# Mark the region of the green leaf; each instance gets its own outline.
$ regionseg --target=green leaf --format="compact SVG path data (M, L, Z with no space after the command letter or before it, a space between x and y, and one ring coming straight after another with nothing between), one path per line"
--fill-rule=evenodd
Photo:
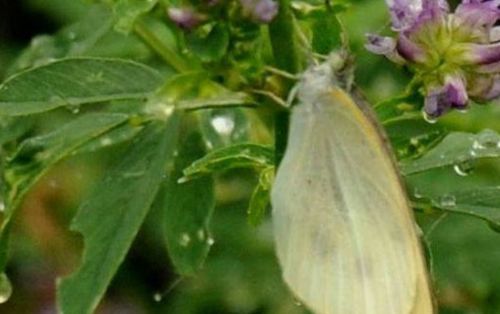
M7 208L7 213L15 209L19 204L22 198L32 186L47 170L57 162L69 155L82 145L128 120L128 115L123 114L93 113L80 116L74 120L47 134L27 139L21 143L18 149L12 157L8 160L5 171L5 180L8 187Z
M430 191L426 191L419 194L419 199L416 200L416 204L423 207L429 206L444 211L457 214L465 215L481 219L485 221L496 231L500 232L500 186L492 186L482 187L478 187L462 189L464 188L452 189L444 194L440 194Z
M128 149L117 163L97 185L90 197L81 205L72 225L72 230L80 232L84 238L85 247L80 268L72 275L61 280L58 285L58 303L62 313L75 314L88 314L94 311L103 295L113 276L122 262L136 235L154 199L162 179L165 175L167 163L173 158L178 129L178 115L174 113L166 124L153 123L145 128L130 145Z
M89 114L81 116L67 124L47 134L25 140L20 146L17 151L8 161L5 167L4 174L5 203L6 207L0 231L0 267L5 268L8 237L12 219L20 203L25 195L38 179L56 163L73 152L79 147L90 140L128 120L128 116L123 114L99 114Z
M39 35L33 38L29 47L27 47L9 70L9 73L13 73L30 68L34 66L40 66L51 62L56 59L72 56L88 55L90 50L111 30L112 23L109 10L103 5L94 5L88 11L86 15L82 19L75 23L62 29L54 35Z
M262 169L273 165L274 161L274 152L270 147L254 144L247 144L239 144L219 149L212 151L200 159L195 161L183 171L184 175L186 179L213 173L213 172L245 167Z
M419 159L402 161L401 166L403 174L410 175L429 170L449 166L459 167L456 170L460 171L460 167L467 166L467 164L477 159L485 158L500 157L500 135L494 131L487 129L477 134L458 132L454 132L445 137L443 141Z
M342 43L341 38L342 28L338 19L335 13L330 11L318 11L313 14L313 19L312 32L313 30L312 46L315 51L321 54L329 54L332 50L340 48Z
M117 0L114 6L114 16L116 20L115 29L120 32L127 34L133 30L134 24L137 19L142 15L149 12L154 8L158 1L156 0Z
M145 98L161 84L161 77L157 72L150 68L134 62L116 59L86 58L68 58L20 73L12 77L0 86L0 115L24 115L42 112L64 106L74 108L82 104L108 101L112 100L139 99Z
M142 130L143 126L141 125L135 125L131 123L127 123L119 126L108 131L93 139L81 147L73 153L74 155L79 154L94 152L107 147L123 143L133 138Z
M420 157L441 141L447 133L446 129L439 124L430 124L422 119L422 116L420 112L414 112L403 114L385 121L384 126L398 159L407 159Z
M164 233L169 254L176 271L182 275L193 275L203 264L213 242L209 228L211 217L215 206L214 183L210 175L192 181L179 184L178 180L182 177L182 169L198 158L204 155L204 146L200 135L196 130L181 138L181 146L176 158L173 172L164 184L162 192L158 195L157 204L161 207L164 214Z
M270 202L270 193L274 177L275 167L269 167L262 170L260 174L258 183L252 194L250 201L248 213L248 221L252 226L256 226L260 225L264 218L268 207Z
M186 35L186 44L191 51L197 56L199 57L202 62L213 62L221 60L226 54L229 44L229 31L226 25L219 22L214 24L209 24L197 29L193 32Z

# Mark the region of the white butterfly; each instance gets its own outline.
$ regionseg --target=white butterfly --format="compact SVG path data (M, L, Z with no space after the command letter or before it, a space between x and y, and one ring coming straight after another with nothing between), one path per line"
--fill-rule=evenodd
M300 103L292 109L288 147L278 171L272 191L273 220L277 253L283 272L284 279L297 297L316 314L433 314L433 306L424 258L416 231L412 212L383 134L371 114L370 108L359 100L354 100L350 93L343 89L336 77L330 62L308 69L299 84L298 93Z

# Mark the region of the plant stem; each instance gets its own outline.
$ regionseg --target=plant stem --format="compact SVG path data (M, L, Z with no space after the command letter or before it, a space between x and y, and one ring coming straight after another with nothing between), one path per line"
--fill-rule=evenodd
M272 50L276 66L281 70L285 71L292 74L297 74L300 70L300 61L298 48L294 31L294 17L290 7L290 0L278 0L279 6L279 13L269 26L269 31L271 42ZM289 112L284 110L280 110L275 113L274 121L275 151L275 165L278 166L282 159L287 145L289 118ZM289 80L284 80L285 90L289 91L293 84Z
M163 60L179 73L186 72L190 70L191 68L183 58L181 57L169 47L165 45L147 25L147 24L142 21L138 21L135 25L134 31L140 36L142 40L152 48L157 54L163 58Z
M299 55L295 33L294 17L290 7L290 0L279 0L279 12L273 21L269 26L269 34L270 34L272 50L275 62L278 68L293 74L300 72L300 64Z

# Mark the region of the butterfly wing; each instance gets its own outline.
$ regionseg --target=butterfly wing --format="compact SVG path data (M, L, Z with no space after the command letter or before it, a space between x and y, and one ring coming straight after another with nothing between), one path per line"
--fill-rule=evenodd
M311 103L302 103L294 108L291 119L289 142L284 158L278 170L272 193L273 219L277 253L283 272L283 277L297 297L318 314L428 314L433 312L423 257L415 229L413 217L391 156L377 127L352 99L349 95L339 88L331 87Z

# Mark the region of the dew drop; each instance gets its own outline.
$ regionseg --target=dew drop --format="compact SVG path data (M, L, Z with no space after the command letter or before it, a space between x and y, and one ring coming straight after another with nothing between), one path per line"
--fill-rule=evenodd
M414 188L413 193L414 197L418 199L423 198L423 196L418 188Z
M156 293L154 293L153 298L154 301L157 302L161 302L163 298L162 294L158 292Z
M215 131L221 135L225 136L229 136L233 132L235 125L233 118L227 115L220 115L213 117L211 121L211 124Z
M5 273L1 273L0 276L0 304L4 303L8 301L12 294L12 287L11 283L9 279Z
M456 174L460 176L467 176L472 173L472 172L474 168L472 162L468 161L465 161L455 164L453 168Z
M209 150L213 149L214 146L212 142L208 140L207 141L206 139L205 144L208 150L209 148Z
M438 120L438 118L430 115L424 111L422 111L423 119L427 122L431 124L435 124Z
M210 237L210 238L207 239L207 243L209 246L213 246L215 242L215 241L214 239Z
M439 200L439 204L444 207L448 207L448 208L457 206L456 205L456 200L455 196L447 194L443 195L442 195Z
M76 38L77 37L75 32L71 32L67 33L67 38L70 40L75 40Z
M203 229L199 229L197 232L197 236L200 241L204 241L205 239L205 231Z
M1 200L0 201L0 213L6 212L5 211L6 207L4 202Z
M191 240L191 238L189 234L187 233L182 233L180 239L179 238L179 243L182 247L186 247L190 244Z
M100 144L103 146L107 146L111 144L112 144L112 140L108 137L105 137L100 140Z
M67 101L63 98L60 96L55 95L50 97L49 102L55 106L59 106L58 107L62 106L67 105Z
M185 183L189 181L189 177L186 177L184 176L182 177L177 180L177 184L181 184Z
M500 138L497 133L492 130L486 129L477 135L477 139L473 142L473 148L478 150L483 149L490 149L497 148L500 144Z

